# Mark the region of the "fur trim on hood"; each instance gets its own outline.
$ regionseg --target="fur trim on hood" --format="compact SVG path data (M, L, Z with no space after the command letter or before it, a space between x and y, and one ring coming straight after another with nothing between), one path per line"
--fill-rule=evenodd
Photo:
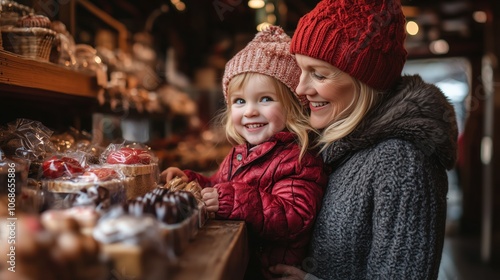
M441 90L434 85L425 83L418 74L413 76L403 76L400 82L391 92L387 92L377 106L371 111L351 134L334 143L332 148L327 150L325 161L332 163L348 154L368 147L387 139L396 138L412 142L428 156L436 158L447 169L453 168L456 160L457 141L458 133L454 109Z

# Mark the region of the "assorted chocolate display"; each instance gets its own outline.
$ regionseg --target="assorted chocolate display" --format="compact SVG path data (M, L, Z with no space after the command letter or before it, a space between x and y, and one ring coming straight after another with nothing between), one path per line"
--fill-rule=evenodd
M46 272L47 267L42 263L18 262L29 269L15 275L29 279L110 279L111 272L126 270L126 275L141 279L148 279L147 264L158 263L166 269L183 253L206 219L206 211L203 204L199 201L201 188L197 182L183 182L178 177L163 186L157 185L159 178L157 159L147 146L139 144L112 144L99 148L88 141L61 135L54 137L51 132L39 122L22 119L0 128L0 178L14 177L17 183L10 189L0 188L0 217L8 217L9 213L2 212L9 206L8 194L12 191L16 196L17 222L27 227L34 226L19 236L28 247L20 246L19 255L28 257L46 255L44 263L54 267L65 266L61 278L52 278L52 273ZM0 279L5 266L3 258L7 254L2 254L0 265Z
M186 191L178 191L174 192L164 188L158 188L141 197L139 197L129 201L123 205L123 209L128 213L135 216L141 216L145 214L150 214L160 221L166 224L172 224L179 223L186 219L194 213L194 211L198 209L198 203L193 194Z

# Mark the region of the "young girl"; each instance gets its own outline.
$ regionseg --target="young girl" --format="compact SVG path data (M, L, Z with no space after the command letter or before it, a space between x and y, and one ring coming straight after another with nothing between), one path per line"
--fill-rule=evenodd
M167 182L176 176L188 181L197 180L203 188L202 193L203 200L209 211L215 212L217 219L245 220L248 226L251 252L246 274L246 279L272 278L267 267L280 263L300 265L305 255L313 223L320 206L326 179L321 158L308 149L308 133L312 131L300 102L295 93L301 71L294 58L289 52L290 37L279 27L273 26L268 29L258 33L249 44L227 63L223 79L223 91L227 106L224 120L228 139L236 145L226 157L215 174L208 178L194 172L173 167L167 168L161 175L162 180Z

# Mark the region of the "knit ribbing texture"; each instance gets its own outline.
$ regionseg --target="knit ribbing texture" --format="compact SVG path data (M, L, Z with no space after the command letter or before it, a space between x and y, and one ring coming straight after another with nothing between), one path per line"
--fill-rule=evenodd
M300 54L325 61L363 82L376 90L386 90L393 86L400 77L407 55L404 45L405 35L405 18L402 12L401 5L398 0L323 0L310 12L301 18L292 39L290 50L292 54Z
M291 55L289 50L291 38L287 35L281 27L277 26L270 26L262 31L258 32L252 41L248 43L246 47L236 54L226 65L222 83L223 87L223 95L227 104L227 88L232 78L237 75L244 73L250 72L262 74L269 76L278 80L287 86L292 92L296 94L296 88L299 82L301 71L293 55Z

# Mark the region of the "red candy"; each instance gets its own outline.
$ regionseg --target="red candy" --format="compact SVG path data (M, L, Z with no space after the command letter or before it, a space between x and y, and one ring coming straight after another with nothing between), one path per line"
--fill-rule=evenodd
M116 151L110 152L107 158L107 163L112 164L149 164L151 161L151 155L145 150L130 148L126 147Z
M56 156L54 156L49 159L43 162L42 169L43 167L43 176L46 178L53 178L51 179L58 178L64 176L73 176L77 174L83 173L84 169L77 160L67 157L63 157L59 158Z

